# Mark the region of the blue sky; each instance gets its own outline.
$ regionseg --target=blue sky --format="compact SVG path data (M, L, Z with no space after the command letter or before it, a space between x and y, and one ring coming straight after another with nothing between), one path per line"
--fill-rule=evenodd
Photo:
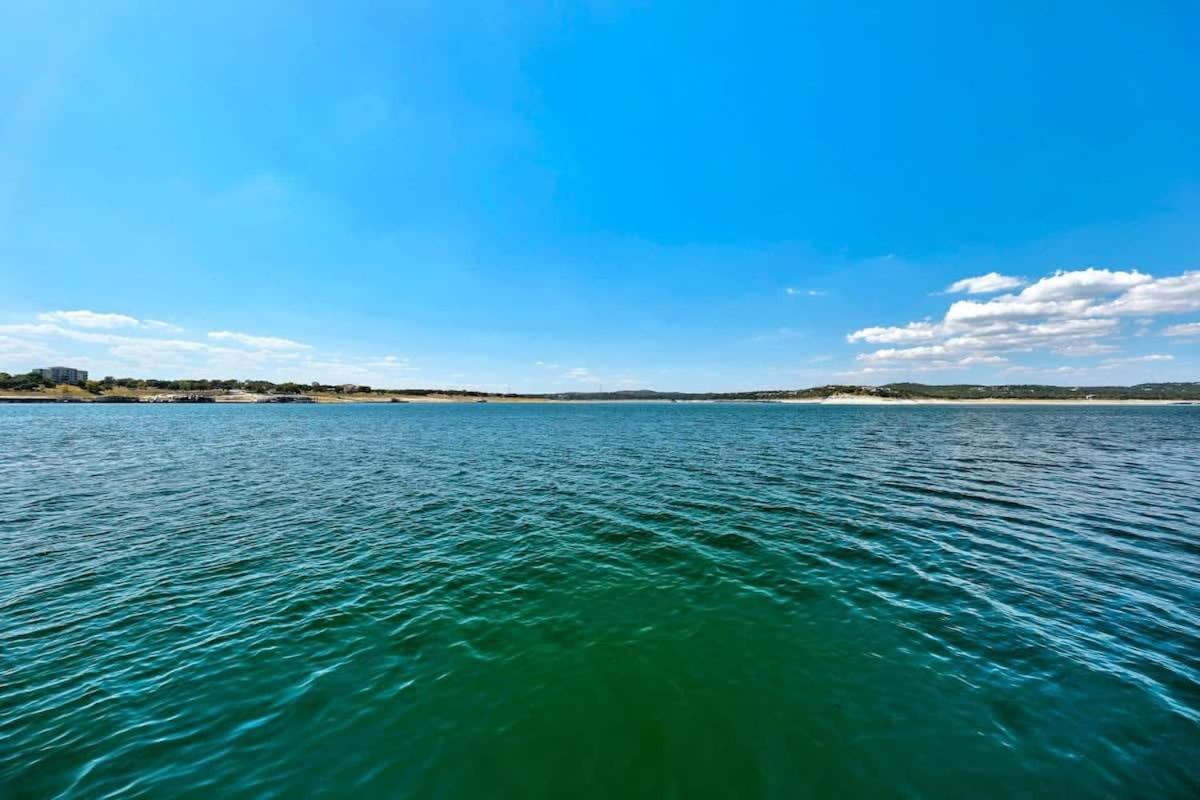
M836 382L1114 383L1200 379L1200 52L1200 9L1193 3L874 3L855 8L821 4L96 3L0 5L0 371L21 372L53 361L112 375L242 377L524 390L777 388ZM997 275L947 292L958 280Z

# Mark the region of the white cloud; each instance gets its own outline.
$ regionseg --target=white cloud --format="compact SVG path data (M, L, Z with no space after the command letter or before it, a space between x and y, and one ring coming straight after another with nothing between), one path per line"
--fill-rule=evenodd
M1126 272L1090 268L1071 272L1060 271L1027 287L1017 294L1003 295L987 301L964 300L953 303L945 315L947 323L999 320L1032 319L1042 317L1066 317L1117 313L1116 309L1096 304L1097 299L1126 290L1132 293L1155 283L1151 276L1135 271Z
M984 275L958 280L945 290L948 293L958 293L977 294L994 292L1018 287L1024 284L1024 280L1016 277L1003 275L994 271Z
M38 319L44 322L55 323L63 323L77 327L106 329L124 327L137 327L140 323L138 319L128 315L113 313L101 313L88 310L61 310L38 314Z
M162 375L166 371L202 373L212 376L251 372L286 354L254 352L192 340L129 335L78 329L42 323L0 326L0 333L10 332L37 337L42 358L84 365L100 363L107 369L132 371L144 374ZM95 348L101 348L99 356Z
M1118 349L1115 345L1103 344L1093 341L1087 341L1080 343L1069 343L1059 347L1055 347L1053 351L1057 354L1070 357L1087 357L1107 354L1115 351Z
M288 380L368 383L372 385L394 385L398 377L417 369L408 358L397 355L369 356L348 356L325 354L314 357L314 350L308 345L284 338L258 336L228 331L213 331L208 338L200 340L163 335L176 327L145 320L116 332L45 321L67 317L40 315L43 321L0 324L0 369L24 371L34 366L61 363L82 367L99 374L131 375L137 377L229 377L260 378L279 382Z
M141 339L126 338L122 341L110 343L108 355L126 364L128 368L144 370L160 370L166 368L178 370L193 370L201 366L213 367L219 364L227 364L237 370L261 366L262 360L244 351L228 348L211 346L204 343L186 340L156 339L149 338Z
M1140 285L1153 282L1152 276L1136 271L1114 271L1106 269L1088 268L1083 270L1067 271L1060 270L1028 287L1020 293L1021 299L1029 302L1038 301L1089 299L1110 295Z
M785 290L786 294L793 296L800 296L819 297L829 295L827 290L812 288L804 289L793 287L787 287Z
M1028 351L1043 348L1060 347L1113 334L1119 329L1119 320L1104 318L1100 319L1071 319L1049 320L1039 322L997 321L967 326L951 326L953 330L962 332L945 340L948 346L959 351L981 350L986 351Z
M868 363L897 362L920 360L947 355L947 348L943 345L928 345L905 348L889 348L881 349L871 353L861 354L856 358L860 361Z
M851 343L859 341L884 344L898 344L916 341L924 341L936 338L941 333L941 326L928 322L913 322L904 326L898 327L869 327L847 334L847 341Z
M42 343L8 335L0 335L0 363L13 364L15 369L22 373L34 366L31 362L35 360L41 361L52 355L53 351Z
M62 324L77 328L94 329L137 328L167 332L181 332L182 328L167 322L151 319L141 320L130 315L115 313L104 313L81 309L79 310L62 310L39 313L36 318L45 323Z
M882 376L897 373L899 368L892 367L888 368L872 367L865 367L860 369L841 371L834 374L840 378L869 378L873 376Z
M266 350L286 350L309 349L309 345L281 337L259 336L239 332L227 331L213 331L208 333L209 338L222 341L231 341L251 347Z
M1065 301L1029 301L1020 296L1006 295L984 302L966 300L954 302L945 314L946 323L967 323L1006 320L1032 319L1041 317L1076 316L1086 311L1091 301L1084 299Z
M89 330L84 330L47 323L15 323L17 324L0 325L0 332L46 337L54 337L87 344L112 345L128 343L151 342L163 342L172 341Z
M161 374L163 370L202 372L212 375L242 373L262 368L269 363L277 363L295 357L294 353L267 350L249 351L238 348L185 339L138 336L72 328L42 323L38 324L17 324L0 326L0 333L14 333L37 337L43 341L104 348L105 355L123 369L139 370ZM79 360L80 356L75 350L67 352L50 347L48 354L67 360Z
M1115 300L1098 308L1096 313L1131 315L1186 313L1200 310L1200 271L1190 271L1177 276L1154 280L1137 285Z
M11 334L40 336L52 334L56 333L62 330L59 326L46 323L10 323L6 324L0 324L0 333Z
M1108 369L1126 365L1145 363L1153 363L1174 361L1174 356L1167 354L1149 354L1140 356L1120 358L1107 359L1100 364L1100 368Z
M847 335L847 342L913 346L887 347L859 355L857 360L874 368L913 371L988 364L989 358L1004 353L1046 351L1073 357L1099 356L1118 351L1113 339L1121 330L1122 318L1200 310L1200 270L1160 279L1142 272L1091 268L1074 271L1058 271L1013 294L1000 295L987 300L959 300L952 303L940 321L924 320L897 326L878 326L859 329ZM1166 335L1189 335L1200 332L1200 323L1188 323L1164 329ZM1109 359L1103 363L1114 367L1157 360L1140 357L1136 360Z
M991 355L975 355L965 357L959 360L958 365L963 366L988 365L998 365L1008 363L1008 359L1001 356Z
M1163 334L1167 336L1200 336L1200 322L1190 322L1169 326L1163 330Z

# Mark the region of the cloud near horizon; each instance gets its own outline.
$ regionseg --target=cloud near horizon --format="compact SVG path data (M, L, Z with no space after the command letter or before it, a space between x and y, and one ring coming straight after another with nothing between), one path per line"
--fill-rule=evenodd
M584 367L575 367L567 370L561 374L558 383L567 383L567 387L577 390L581 387L570 387L570 383L589 384L592 391L609 390L623 390L641 388L642 383L637 377L630 375L598 375L588 368Z
M959 300L952 303L940 320L927 319L899 325L865 327L847 334L847 343L889 345L855 357L861 368L850 375L900 371L923 372L958 369L983 364L1004 365L1017 353L1045 353L1073 357L1096 356L1119 351L1117 343L1123 318L1184 313L1200 310L1200 271L1188 271L1176 276L1158 278L1138 271L1090 268L1068 271L1060 270L1027 286L1019 292L1000 295L987 300ZM1110 358L1092 366L1100 370L1130 364L1161 363L1173 360L1173 356L1154 354L1123 358ZM1168 327L1163 334L1187 336L1200 329L1200 322ZM951 284L969 292L997 272ZM1013 365L1010 371L1027 371L1023 366ZM1088 367L1066 367L1072 371Z
M131 315L80 310L43 312L34 316L37 321L0 324L0 364L22 372L37 366L66 363L95 373L137 377L252 378L306 381L376 383L416 369L409 359L396 355L374 356L347 356L335 353L320 353L310 345L286 337L254 335L233 331L211 331L203 341L166 334L183 330L171 323L140 319Z
M212 331L207 334L210 339L222 341L230 341L255 348L267 350L302 350L311 349L310 345L280 337L260 336L230 331Z
M62 310L39 313L37 317L41 322L64 324L75 327L93 329L138 328L178 332L183 328L162 321L150 319L142 320L125 314L97 312L80 308L79 310Z

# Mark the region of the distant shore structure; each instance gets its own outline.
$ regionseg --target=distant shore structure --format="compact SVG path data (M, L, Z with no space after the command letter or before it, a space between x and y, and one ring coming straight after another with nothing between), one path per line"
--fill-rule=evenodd
M88 371L62 366L53 366L44 368L36 368L30 371L41 375L55 384L64 384L62 383L74 384L85 383L88 379Z

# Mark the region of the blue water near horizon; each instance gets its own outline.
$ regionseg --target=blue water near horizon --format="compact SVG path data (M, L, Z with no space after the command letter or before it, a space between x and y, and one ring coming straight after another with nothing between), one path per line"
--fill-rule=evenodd
M1200 413L1189 407L898 407L628 403L567 405L155 406L0 406L0 798L86 797L963 797L1197 797L1200 766Z

